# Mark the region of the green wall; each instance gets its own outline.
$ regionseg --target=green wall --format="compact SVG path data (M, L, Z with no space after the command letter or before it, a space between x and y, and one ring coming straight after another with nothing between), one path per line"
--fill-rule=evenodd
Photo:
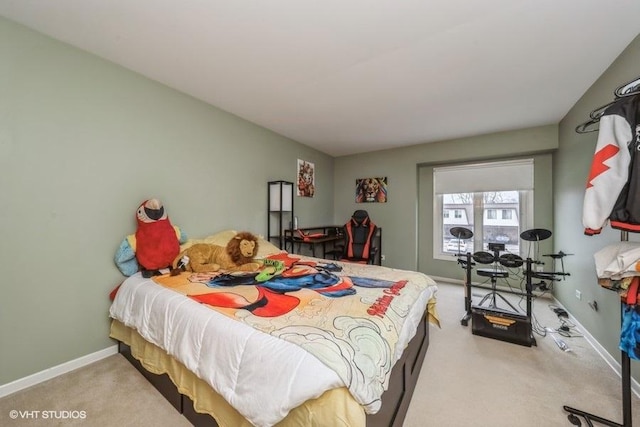
M615 293L602 289L597 283L593 256L595 252L610 244L620 241L621 233L606 226L601 235L589 237L583 234L582 217L582 206L586 182L595 148L598 132L579 134L574 131L576 126L588 120L591 111L614 100L613 91L619 86L640 76L640 35L628 47L580 99L560 123L560 147L554 158L554 213L556 248L575 255L565 259L565 264L571 273L567 280L558 284L555 294L558 299L612 356L619 358L618 344L620 335L620 309L618 297ZM589 308L588 301L597 301L600 308L597 312ZM578 300L575 296L575 289L582 290L582 299ZM629 234L629 240L640 241L637 235ZM635 378L639 378L637 366L633 365Z
M504 132L363 154L336 158L334 183L336 222L345 221L355 209L366 209L377 224L383 228L383 251L387 258L384 264L398 268L422 271L431 275L459 279L461 271L454 260L450 261L433 260L432 255L433 198L431 178L429 172L430 165L536 155L535 184L536 191L535 222L537 227L552 228L551 160L549 155L541 156L557 148L558 142L558 126L551 125L528 129ZM388 203L356 204L354 200L355 180L371 176L388 176Z
M296 158L316 163L316 197L295 199L295 207L301 226L345 222L356 209L365 208L384 230L383 252L388 266L418 270L442 277L461 278L456 263L432 260L430 167L440 164L531 156L536 159L536 226L553 229L552 249L576 254L564 260L571 276L556 286L556 295L612 356L618 354L619 322L617 297L597 287L592 253L619 239L619 233L609 230L596 238L582 235L581 208L585 182L597 134L577 135L572 129L587 118L589 111L610 101L615 87L638 76L640 41L636 39L573 108L559 125L551 125L343 157L335 159L96 57L0 18L0 238L4 272L0 305L0 385L109 347L113 343L108 337L108 292L123 279L111 260L122 237L135 231L134 211L142 200L156 196L164 202L172 221L195 238L226 228L266 233L266 181L280 179L295 181ZM356 205L354 201L355 179L383 175L389 178L389 203ZM595 298L602 309L595 313L586 303ZM582 302L574 298L575 288L583 291Z
M108 292L123 279L112 260L120 241L135 230L134 214L141 201L154 196L163 201L172 222L192 237L202 237L227 228L266 234L267 181L281 179L296 181L296 158L316 163L316 197L295 199L295 208L302 224L327 224L333 220L333 158L236 117L99 58L0 18L0 252L3 274L0 304L0 385L106 348L114 344L108 337Z

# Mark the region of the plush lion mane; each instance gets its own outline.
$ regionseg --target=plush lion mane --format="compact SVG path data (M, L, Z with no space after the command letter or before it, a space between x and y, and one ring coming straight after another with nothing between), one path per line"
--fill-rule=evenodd
M184 250L174 259L170 273L172 276L177 275L182 271L201 273L210 272L215 272L221 269L229 271L256 271L261 267L261 263L254 260L258 250L258 238L250 232L240 232L228 241L227 246L205 243L197 243ZM185 265L181 264L184 256L189 259Z
M240 232L229 241L226 247L227 254L230 256L232 262L237 265L242 265L252 263L258 251L258 238L250 232ZM253 242L254 246L250 256L243 255L242 246L247 244L242 242Z

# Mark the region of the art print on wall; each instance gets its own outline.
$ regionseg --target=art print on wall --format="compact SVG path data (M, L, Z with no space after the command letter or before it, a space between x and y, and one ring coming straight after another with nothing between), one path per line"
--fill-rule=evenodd
M313 163L298 159L297 162L297 195L303 197L313 197L315 193L315 167Z
M355 199L356 203L387 203L387 177L375 177L371 178L356 179L356 184Z

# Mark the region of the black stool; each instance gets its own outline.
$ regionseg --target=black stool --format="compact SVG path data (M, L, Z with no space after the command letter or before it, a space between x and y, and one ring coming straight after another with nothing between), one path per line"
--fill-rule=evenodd
M498 309L496 297L498 297L504 301L514 312L518 313L519 311L516 307L509 302L505 297L498 293L496 287L498 278L507 278L509 274L505 271L497 269L477 269L476 272L479 276L487 277L490 278L492 290L484 296L478 305L480 307L488 301L489 301L488 307Z

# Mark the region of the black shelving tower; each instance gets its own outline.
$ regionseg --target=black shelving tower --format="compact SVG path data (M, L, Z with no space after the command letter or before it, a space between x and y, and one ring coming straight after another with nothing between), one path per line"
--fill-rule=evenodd
M294 219L294 186L293 182L278 180L268 182L267 215L267 240L273 242L275 238L280 249L285 249L284 229L292 230ZM276 224L277 228L274 233L272 222ZM287 222L288 219L288 226L286 226Z

